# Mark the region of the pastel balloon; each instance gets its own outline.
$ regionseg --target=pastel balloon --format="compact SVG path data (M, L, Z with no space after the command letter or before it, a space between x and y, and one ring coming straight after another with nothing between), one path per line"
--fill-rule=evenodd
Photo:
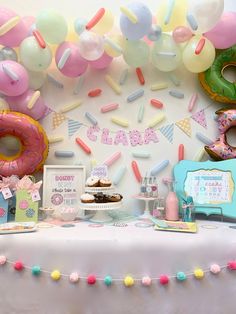
M187 24L186 23L187 4L188 0L162 0L158 8L157 14L156 18L158 23L161 27L163 32L169 32L173 30L178 26Z
M110 64L112 62L113 58L104 52L104 53L98 60L90 61L89 60L89 64L92 68L99 69L103 69L107 68Z
M35 25L35 17L31 16L26 16L22 17L22 20L26 27L28 32L28 36L31 36L32 34L32 25Z
M68 28L68 32L66 38L66 40L64 41L74 42L78 41L78 35L74 28L74 25L70 23L69 22Z
M75 43L63 42L58 48L56 52L55 59L57 66L61 58L67 49L70 49L70 54L66 61L64 65L60 70L63 75L70 77L77 77L81 75L86 71L88 64L87 60L84 59L81 55L79 51L78 45L74 44Z
M21 18L17 24L4 34L0 36L0 44L6 46L11 47L15 47L19 46L23 39L27 36L28 32L27 28L23 22ZM15 12L7 8L1 7L0 8L0 27L7 23L10 20L18 16Z
M158 25L152 25L152 26L148 34L147 33L147 38L151 41L157 41L159 38L160 40L160 38L162 34L162 30L160 26Z
M17 61L18 57L17 54L14 49L13 49L9 47L3 47L0 51L0 61L8 60Z
M185 26L177 26L173 31L172 36L175 42L178 43L182 43L188 41L193 35L192 31L187 27Z
M44 72L38 72L28 71L29 79L29 88L33 90L37 90L41 88L43 85L46 79L46 73Z
M74 23L74 28L76 33L79 35L84 31L85 31L87 22L87 19L81 18L77 18Z
M29 70L34 71L40 71L40 72L47 69L50 65L52 60L52 54L50 49L47 45L45 49L41 48L34 36L29 36L31 37L28 37L21 43L20 48L20 55L21 61L25 67Z
M0 93L7 96L17 96L22 94L28 89L29 83L28 73L22 65L14 61L8 60L4 61L0 61ZM4 66L8 68L16 77L18 79L14 80L4 70Z
M153 44L151 58L153 65L161 71L166 72L172 71L178 67L181 63L182 58L181 51L178 45L176 44L171 35L165 34L163 34L160 40L157 41Z
M146 42L140 40L138 41L131 41L127 40L125 44L125 46L123 56L126 63L132 67L136 68L139 67L144 66L149 60L149 47Z
M45 40L47 42L51 44L58 44L62 43L65 39L67 35L68 29L67 23L64 17L60 14L53 10L49 9L48 10L44 10L40 12L38 16L36 18L36 27L39 31Z
M206 70L211 66L214 61L215 57L215 49L212 43L206 38L205 37L205 42L204 46L202 50L199 54L196 54L196 50L200 41L203 37L201 36L194 36L188 43L184 49L183 52L183 62L185 66L189 71L194 73L198 73L202 72Z
M79 50L80 53L83 58L89 61L97 60L99 58L103 55L104 51L104 41L103 37L94 33L90 31L84 31L80 36L78 44Z
M217 24L209 31L205 33L204 32L204 36L210 40L216 49L226 49L236 44L236 31L232 31L232 30L236 30L236 12L224 12L221 17Z
M109 32L112 28L114 23L114 17L111 11L106 9L104 14L97 24L91 30L100 35L104 35L104 34Z
M122 35L112 34L108 34L110 35L106 37L104 45L104 49L107 54L112 57L117 57L121 55L122 54L122 50L124 46L124 42L125 40L123 36Z
M198 26L196 32L197 33L203 33L213 28L219 20L223 12L224 8L224 0L192 0L188 2L188 14L192 15L196 21L196 22Z
M6 100L9 105L10 109L14 111L20 112L32 117L33 119L38 120L45 116L45 112L46 114L48 108L45 103L44 99L40 96L39 97L32 108L30 109L29 110L28 105L35 92L36 91L28 90L25 93L19 96L13 97L6 97Z
M137 18L137 23L133 23L127 16L122 13L120 17L120 27L121 31L126 38L130 40L137 40L142 38L149 33L152 23L152 15L148 7L144 4L140 2L134 2L127 5L126 4L126 8L130 10Z

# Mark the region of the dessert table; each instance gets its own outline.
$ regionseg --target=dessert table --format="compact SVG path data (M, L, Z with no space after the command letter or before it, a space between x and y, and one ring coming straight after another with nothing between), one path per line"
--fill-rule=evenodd
M125 314L207 314L230 314L235 313L236 271L225 268L228 262L236 259L236 230L234 224L208 221L198 221L198 233L192 234L162 231L155 231L152 226L143 220L135 220L123 224L119 223L106 225L91 224L91 222L75 222L71 228L69 224L47 228L39 228L37 232L28 233L0 235L0 255L7 256L7 263L0 266L0 314ZM194 278L193 274L194 268L203 268L205 275L201 280ZM126 287L123 283L123 278L128 275L132 276L135 281L133 287ZM21 272L14 270L12 263L17 260L23 261L25 268ZM216 275L209 272L209 267L216 263L223 267L220 273ZM56 269L60 270L62 275L60 280L54 282L49 274ZM178 282L175 277L177 271L183 271L187 276L187 280L183 282ZM79 273L81 279L76 283L71 283L68 276L75 271ZM157 279L163 274L168 275L170 280L168 285L161 285ZM152 285L148 287L141 285L142 276L148 276L152 278ZM39 276L33 276L30 269L35 265L40 265L42 272ZM88 285L86 279L89 274L94 274L97 278L97 282L93 285ZM103 279L108 274L115 280L109 287L104 284Z

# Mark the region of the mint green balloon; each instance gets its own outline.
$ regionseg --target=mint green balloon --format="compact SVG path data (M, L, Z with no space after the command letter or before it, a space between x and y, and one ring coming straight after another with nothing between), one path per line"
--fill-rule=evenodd
M154 44L152 48L151 59L153 65L161 71L166 72L172 71L176 69L181 63L182 59L182 54L179 46L176 44L171 35L166 34L162 34L161 38L157 41Z
M30 36L23 40L20 46L20 51L19 49L21 63L25 66L28 70L37 72L40 71L40 72L47 69L50 65L52 60L52 54L50 49L47 45L44 49L40 47L37 41L34 36Z
M145 42L140 40L134 41L132 41L126 40L124 47L123 57L126 63L130 66L135 68L143 66L148 63L149 59L149 47Z
M67 35L68 31L68 26L66 21L64 17L55 11L53 10L47 9L49 10L44 10L40 12L38 16L36 18L36 29L39 30L45 41L51 44L59 44L64 41Z

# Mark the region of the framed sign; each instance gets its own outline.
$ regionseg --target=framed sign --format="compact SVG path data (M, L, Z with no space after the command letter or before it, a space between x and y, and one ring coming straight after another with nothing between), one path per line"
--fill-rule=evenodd
M177 164L174 168L174 175L176 184L175 188L178 198L189 196L193 196L194 205L196 205L196 212L208 214L222 214L227 217L236 218L236 195L235 191L236 173L236 159L231 159L229 160L214 162L210 161L202 162L196 162L184 160Z
M79 208L80 196L84 191L85 181L86 174L84 166L74 166L58 165L60 166L52 165L44 165L43 184L43 207L53 207L56 211L62 207L70 207Z

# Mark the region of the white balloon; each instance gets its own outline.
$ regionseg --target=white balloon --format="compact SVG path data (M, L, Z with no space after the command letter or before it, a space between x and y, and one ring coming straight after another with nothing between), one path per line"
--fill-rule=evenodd
M46 77L46 76L45 72L40 72L28 71L29 77L29 86L31 89L36 90L40 89L43 85L45 81Z
M187 14L193 17L197 24L198 25L197 30L194 31L197 33L203 33L213 28L216 24L220 18L224 10L224 0L189 0L188 3L188 10Z

